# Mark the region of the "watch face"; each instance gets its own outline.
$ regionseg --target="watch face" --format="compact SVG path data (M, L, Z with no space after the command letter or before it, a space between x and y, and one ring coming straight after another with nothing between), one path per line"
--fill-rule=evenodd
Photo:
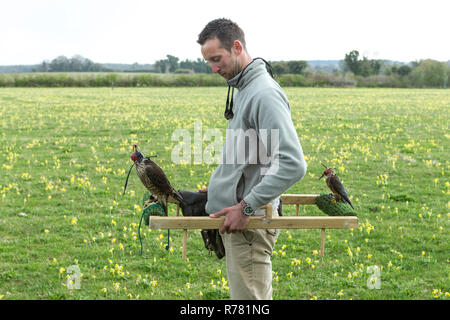
M246 206L244 209L244 214L248 215L252 215L254 214L254 210L249 206Z

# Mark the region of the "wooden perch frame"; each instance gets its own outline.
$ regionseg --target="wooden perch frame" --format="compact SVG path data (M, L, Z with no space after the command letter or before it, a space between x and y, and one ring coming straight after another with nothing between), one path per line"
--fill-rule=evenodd
M299 209L299 205L312 205L316 203L316 198L320 195L312 194L284 194L280 196L283 206L288 205L296 205L296 216L292 216L272 217L272 206L270 203L262 208L267 210L265 216L255 216L251 217L246 229L321 229L321 240L320 255L324 256L325 229L354 228L358 226L358 218L354 216L298 216ZM183 259L186 259L187 237L187 229L219 229L226 217L215 218L205 217L187 217L179 216L179 207L177 204L177 216L164 217L160 216L149 216L149 229L184 229L183 244ZM169 198L169 202L175 202L174 200Z

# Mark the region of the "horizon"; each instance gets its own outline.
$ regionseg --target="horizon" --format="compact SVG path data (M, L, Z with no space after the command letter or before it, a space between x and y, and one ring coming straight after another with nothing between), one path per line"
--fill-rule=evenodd
M95 63L102 65L131 65L135 64L142 65L152 65L156 63L156 60L152 63L148 62L130 62L132 63L126 62L104 62L94 61L88 57L82 57L90 60ZM423 60L427 60L430 58L411 60L413 61L401 61L389 59L380 58L375 60L387 61L395 63L399 63L408 64L413 62L417 62ZM339 62L344 60L344 58L340 59L320 59L302 60L308 62ZM0 65L0 67L28 66L34 66L42 64L44 60L39 63L33 64L18 64ZM192 59L187 59L189 58L183 59L178 57L180 62L187 60L197 60L197 58ZM80 55L76 54L72 56L59 55L64 56L70 59L75 56L82 56ZM49 59L45 59L46 62L50 62L58 57L56 57ZM269 60L273 62L289 61L290 60ZM450 63L450 59L442 61L436 60L444 63ZM198 58L202 59L204 58L199 57ZM294 60L300 60L299 58ZM436 59L431 59L434 60Z

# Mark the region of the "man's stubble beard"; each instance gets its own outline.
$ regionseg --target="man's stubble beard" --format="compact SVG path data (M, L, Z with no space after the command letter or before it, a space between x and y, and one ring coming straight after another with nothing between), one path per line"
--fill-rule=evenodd
M233 68L232 70L232 74L229 80L233 78L237 75L242 71L242 65L238 59L237 58L234 62Z

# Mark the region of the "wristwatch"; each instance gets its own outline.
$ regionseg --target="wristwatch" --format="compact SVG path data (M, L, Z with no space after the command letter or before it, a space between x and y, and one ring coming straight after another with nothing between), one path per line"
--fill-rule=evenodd
M248 204L243 200L240 202L243 212L243 214L247 216L253 216L255 213L254 209Z

